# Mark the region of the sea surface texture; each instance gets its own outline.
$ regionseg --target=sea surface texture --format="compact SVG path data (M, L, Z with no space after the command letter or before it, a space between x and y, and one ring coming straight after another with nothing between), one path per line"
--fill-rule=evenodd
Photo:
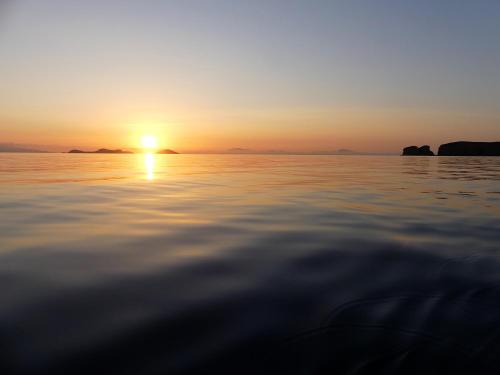
M500 157L271 156L261 155L154 155L0 154L0 374L253 374L257 373L322 374L392 374L499 373L500 351Z

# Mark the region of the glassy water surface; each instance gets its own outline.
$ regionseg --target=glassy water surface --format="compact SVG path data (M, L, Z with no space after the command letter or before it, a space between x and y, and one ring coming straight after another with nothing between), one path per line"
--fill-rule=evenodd
M1 355L4 368L13 373L40 373L44 371L82 373L111 369L125 373L151 373L202 372L211 368L233 371L236 364L258 363L261 358L278 358L289 341L325 326L338 306L358 300L413 293L471 298L470 293L499 281L497 259L500 249L500 158L337 156L0 154L0 342L6 349ZM299 368L322 362L303 353ZM405 313L405 306L390 307Z

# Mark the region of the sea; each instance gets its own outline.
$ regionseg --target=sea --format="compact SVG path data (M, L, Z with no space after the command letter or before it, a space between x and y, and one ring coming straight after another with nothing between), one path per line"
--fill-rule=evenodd
M432 368L458 373L468 366L497 366L500 304L500 157L425 157L325 155L287 155L29 154L1 153L0 164L0 374L110 374L259 373L336 374L407 373L410 365L423 371L429 357L436 358Z

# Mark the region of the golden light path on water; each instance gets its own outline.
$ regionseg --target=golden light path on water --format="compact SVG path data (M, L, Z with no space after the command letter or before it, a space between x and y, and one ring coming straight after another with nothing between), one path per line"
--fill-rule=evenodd
M152 180L154 179L155 159L155 155L152 153L145 153L144 158L144 163L146 170L146 176L147 180Z
M158 147L158 138L154 135L143 135L141 138L141 143L143 147L145 152L144 159L144 163L146 170L146 176L147 180L154 180L155 157L153 153Z

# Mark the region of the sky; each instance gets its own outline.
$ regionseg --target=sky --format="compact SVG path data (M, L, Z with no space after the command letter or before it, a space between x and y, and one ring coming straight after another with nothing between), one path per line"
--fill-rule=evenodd
M500 141L500 0L343 0L106 0L0 0L0 142L8 142L88 148L106 147L125 148L138 147L141 135L152 134L158 137L161 147L198 152L245 148L254 150L325 151L345 148L368 152L398 152L403 146L429 144L435 149L441 143L458 140Z

